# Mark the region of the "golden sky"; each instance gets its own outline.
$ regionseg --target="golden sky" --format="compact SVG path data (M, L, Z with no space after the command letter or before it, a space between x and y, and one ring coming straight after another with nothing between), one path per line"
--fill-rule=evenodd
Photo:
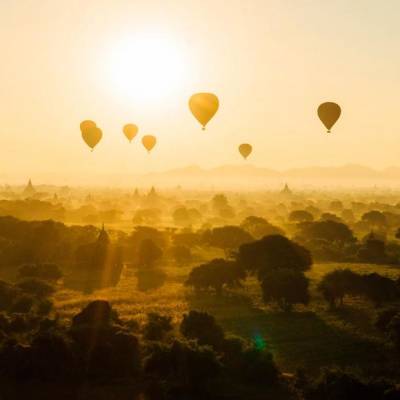
M244 163L236 149L241 142L252 143L254 150L247 163L278 169L315 165L336 165L358 163L379 168L391 165L400 165L400 128L397 123L400 106L400 0L342 0L327 1L317 0L184 0L0 0L0 172L10 175L39 177L49 173L71 176L111 173L140 173L197 164L203 167ZM218 94L220 109L204 133L188 110L187 101L192 93L205 91ZM316 107L326 100L341 104L343 114L328 136L316 115ZM82 119L93 119L103 131L103 138L92 154L80 137L79 124ZM130 146L120 130L128 121L139 125L139 136ZM158 143L150 156L138 142L143 134L157 135Z

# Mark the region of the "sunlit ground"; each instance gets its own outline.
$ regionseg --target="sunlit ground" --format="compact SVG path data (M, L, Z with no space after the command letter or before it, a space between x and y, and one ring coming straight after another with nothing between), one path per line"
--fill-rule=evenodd
M230 296L219 299L212 295L206 295L200 298L193 296L191 291L184 288L183 283L192 266L182 267L168 266L166 270L168 277L166 284L162 288L143 293L136 289L137 281L133 274L126 271L117 287L98 291L90 295L83 295L77 292L65 290L56 293L56 307L61 317L67 320L91 300L101 298L109 300L124 320L134 320L141 324L145 322L147 313L152 311L171 316L175 322L179 322L183 314L191 309L200 309L209 312L216 317L228 334L238 335L253 341L263 337L266 348L273 353L278 365L285 371L293 372L298 368L304 366L316 372L320 367L332 364L347 366L367 364L374 365L382 352L384 337L374 326L373 322L377 311L368 303L359 299L347 299L344 309L334 313L327 311L326 304L315 289L317 283L323 275L338 268L348 267L353 270L363 273L376 272L376 266L364 264L344 264L329 263L325 264L315 264L308 274L311 279L312 302L307 308L299 307L297 312L286 314L271 306L265 306L261 300L259 285L255 279L248 279L244 289L232 291ZM398 276L399 268L388 266L379 266L379 273L393 278Z

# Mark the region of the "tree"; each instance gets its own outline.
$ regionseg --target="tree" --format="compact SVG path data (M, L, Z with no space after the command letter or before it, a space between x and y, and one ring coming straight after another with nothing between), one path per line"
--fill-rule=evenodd
M309 285L309 280L305 276L303 272L292 269L283 268L273 271L271 270L265 273L261 285L264 302L268 303L272 302L276 302L283 311L291 311L293 305L298 303L307 305L309 301L309 293L308 289Z
M161 212L162 211L157 208L144 208L136 211L132 220L133 223L136 224L140 225L142 224L155 225L159 223L161 219Z
M132 263L137 264L138 260L138 255L141 245L144 240L152 240L160 249L164 250L167 246L167 240L168 238L165 232L156 229L151 227L143 226L137 226L128 238L126 239L125 244L126 246L124 250L125 258Z
M328 212L323 212L320 217L320 221L331 221L339 223L341 223L343 222L340 217L339 218L336 214Z
M187 264L191 262L193 257L192 253L189 247L180 245L176 245L171 248L171 252L173 257L178 265L181 266Z
M376 273L370 273L362 277L363 281L363 295L377 306L379 306L384 302L392 301L397 299L399 297L399 293L397 287L396 282L393 280Z
M196 209L194 208L178 207L173 213L173 219L175 224L178 225L184 226L191 225L197 223L201 220L201 216L200 212Z
M175 224L183 226L192 224L191 223L189 213L186 207L178 207L173 213L173 219Z
M224 333L221 327L216 322L214 317L208 313L191 310L188 314L184 314L180 327L180 331L182 335L189 339L196 339L200 345L209 345L217 349L220 348L223 343L224 337Z
M104 300L96 300L89 303L77 314L72 318L72 328L77 328L81 326L95 326L93 327L109 326L115 323L120 323L119 318L117 312L113 310L109 302Z
M241 228L237 226L224 226L222 227L218 227L211 230L205 231L203 235L203 240L207 245L223 249L227 256L231 251L236 249L244 243L251 242L253 239L251 235L247 232Z
M360 275L348 269L338 269L326 274L320 282L318 286L318 289L329 304L331 308L336 308L338 300L340 305L343 305L343 300L346 295L359 295L362 291L362 280Z
M283 234L283 231L279 228L271 224L265 219L260 217L254 216L249 216L241 223L240 227L244 229L256 239L261 239L262 237L270 235Z
M289 221L294 222L300 223L301 222L309 222L313 221L314 217L313 216L310 212L303 210L293 210L289 215Z
M319 221L308 223L300 224L299 229L298 236L305 240L316 239L320 240L324 240L331 243L337 243L342 246L346 244L354 243L356 240L354 236L352 231L348 227L348 226L342 223L330 220L323 221Z
M211 288L219 295L221 294L222 290L225 286L230 287L241 286L241 282L245 277L245 271L235 262L222 259L215 259L207 263L201 265L192 269L187 280L186 280L185 285L194 287L197 290L207 290Z
M155 263L162 257L163 253L160 247L155 244L151 239L144 239L141 243L139 250L138 259L140 267L144 267L149 268L154 267Z
M376 210L372 210L363 214L361 220L367 224L371 228L369 229L374 229L378 230L386 227L387 221L385 215L381 212Z
M282 269L292 269L300 271L307 271L312 266L312 259L309 251L302 246L281 235L271 235L256 241L244 244L240 246L237 258L239 265L252 272L257 273L260 280L262 280L265 274L272 270Z
M342 211L344 207L342 202L338 200L334 200L330 203L329 207L332 212L338 212Z
M234 217L234 212L233 208L229 205L227 198L224 194L217 194L213 197L212 202L212 206L214 210L214 212L223 218L230 218Z
M229 204L227 198L224 194L216 194L212 199L212 206L217 213L221 212L219 211L229 206Z
M388 258L385 251L385 242L377 237L371 232L368 236L364 244L360 249L358 253L358 258L363 262L374 263L379 264L387 262Z
M57 282L63 275L59 267L55 264L25 264L19 268L18 273L18 279L31 278L36 278L48 281L52 281Z

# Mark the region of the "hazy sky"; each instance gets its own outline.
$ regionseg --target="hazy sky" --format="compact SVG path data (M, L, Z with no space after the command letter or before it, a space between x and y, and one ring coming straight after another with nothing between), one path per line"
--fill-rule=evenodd
M339 165L347 163L359 163L379 168L391 165L400 166L400 127L397 123L400 110L400 0L358 0L247 0L174 0L0 0L0 174L40 177L48 173L80 177L106 173L139 173L197 164L204 167L244 163L236 148L242 142L252 143L254 151L247 163L279 169L315 165ZM191 94L200 91L215 92L220 98L220 110L204 133L189 111L187 101ZM342 117L328 136L316 115L316 107L323 101L336 101L342 106ZM94 119L105 135L93 153L83 144L78 125L82 119ZM120 129L127 122L139 124L139 137L129 146ZM141 134L155 134L159 143L149 157L139 142ZM150 55L144 49L150 43Z

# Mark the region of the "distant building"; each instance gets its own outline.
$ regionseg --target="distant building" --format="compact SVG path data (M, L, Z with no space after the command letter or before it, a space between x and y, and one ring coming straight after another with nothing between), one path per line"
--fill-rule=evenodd
M37 193L32 183L31 179L29 179L28 183L23 192L23 195L26 197L30 197Z
M157 193L154 186L152 186L148 194L148 197L156 197L157 195Z
M286 195L292 195L293 193L290 189L287 183L285 183L285 185L281 192L281 194Z
M97 240L97 244L108 245L110 242L109 236L105 229L104 224L103 224Z

